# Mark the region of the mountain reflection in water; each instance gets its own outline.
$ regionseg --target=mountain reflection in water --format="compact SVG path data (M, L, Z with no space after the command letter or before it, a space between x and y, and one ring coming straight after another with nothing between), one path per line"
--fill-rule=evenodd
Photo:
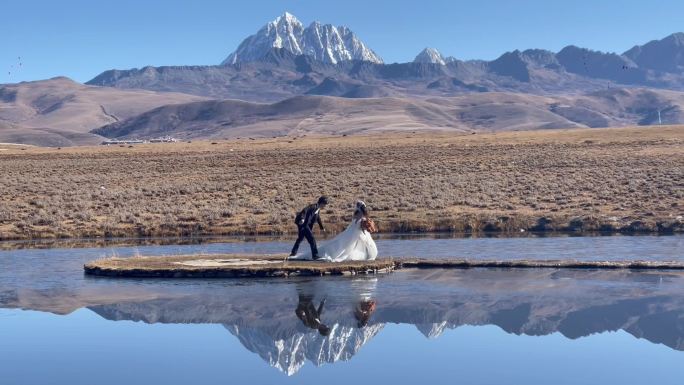
M295 374L309 361L317 366L351 359L389 323L413 324L426 338L437 338L446 330L465 325L496 325L508 333L538 336L557 332L570 339L621 329L636 337L677 350L684 350L684 276L674 272L591 271L568 270L410 270L397 272L387 276L371 277L252 281L205 281L201 284L147 285L133 280L136 289L112 298L101 292L91 296L84 292L57 294L49 300L32 301L45 304L59 308L62 300L74 306L79 302L106 319L181 324L222 324L246 349L257 354L270 365L289 375ZM315 311L324 300L320 314L311 315L330 329L326 336L295 313L308 300ZM22 292L15 296L0 297L0 307L25 307L35 292Z

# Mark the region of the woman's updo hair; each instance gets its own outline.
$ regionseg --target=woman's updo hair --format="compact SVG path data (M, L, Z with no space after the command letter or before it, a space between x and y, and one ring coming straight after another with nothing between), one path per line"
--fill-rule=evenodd
M359 212L365 216L369 215L368 214L367 206L366 205L364 201L358 200L356 203L356 211Z

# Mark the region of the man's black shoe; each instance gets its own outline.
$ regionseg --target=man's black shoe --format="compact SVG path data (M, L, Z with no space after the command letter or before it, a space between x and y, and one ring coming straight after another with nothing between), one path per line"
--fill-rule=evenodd
M317 260L321 258L317 255L313 256L312 257L313 260Z

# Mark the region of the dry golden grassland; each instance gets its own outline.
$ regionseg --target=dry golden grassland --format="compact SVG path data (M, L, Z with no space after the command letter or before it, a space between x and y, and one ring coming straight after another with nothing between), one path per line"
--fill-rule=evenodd
M476 232L565 231L684 232L684 126L607 129L538 131L472 135L395 133L373 136L283 138L110 147L43 148L0 145L0 239L68 237L206 235L233 234L279 234L296 232L293 220L296 211L325 193L332 201L321 215L331 232L339 231L350 221L354 200L365 199L382 232L435 231Z

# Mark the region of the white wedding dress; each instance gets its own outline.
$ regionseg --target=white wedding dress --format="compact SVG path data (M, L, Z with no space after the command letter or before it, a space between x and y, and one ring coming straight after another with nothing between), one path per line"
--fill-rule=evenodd
M352 261L375 260L378 254L377 247L370 233L361 229L361 219L353 219L349 226L344 231L333 238L323 243L318 247L319 255L321 261L335 262ZM311 252L308 247L306 250L289 259L311 259Z

